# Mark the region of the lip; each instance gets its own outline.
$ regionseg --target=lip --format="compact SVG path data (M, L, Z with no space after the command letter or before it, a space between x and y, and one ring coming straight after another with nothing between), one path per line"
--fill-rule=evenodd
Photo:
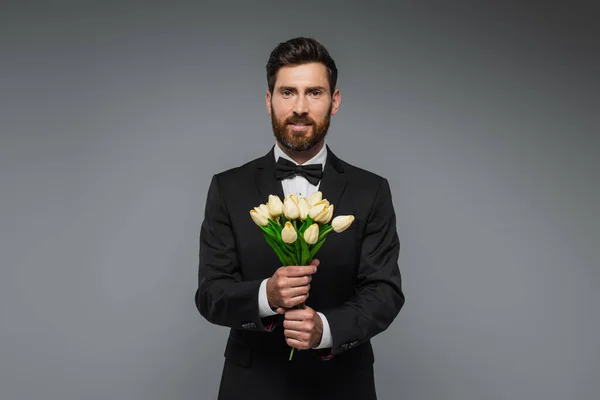
M292 130L299 131L303 131L308 130L308 128L312 125L301 125L289 124Z

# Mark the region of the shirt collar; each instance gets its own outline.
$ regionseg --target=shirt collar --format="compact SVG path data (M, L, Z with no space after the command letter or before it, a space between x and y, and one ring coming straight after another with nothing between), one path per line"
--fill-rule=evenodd
M319 152L312 158L301 165L314 164L322 164L322 168L324 169L327 157L327 147L325 143ZM299 164L283 152L277 143L275 143L274 152L274 156L276 161L281 157L292 162L297 165Z

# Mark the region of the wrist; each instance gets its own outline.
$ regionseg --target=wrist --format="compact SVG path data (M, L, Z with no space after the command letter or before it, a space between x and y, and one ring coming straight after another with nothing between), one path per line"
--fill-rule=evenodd
M316 333L317 333L316 337L316 341L313 346L313 348L314 348L318 347L321 343L323 336L323 322L319 314L315 312L316 320Z
M270 289L271 283L271 278L268 278L266 282L266 294L268 306L270 307L273 311L276 307L273 302L270 295L271 293L271 287Z

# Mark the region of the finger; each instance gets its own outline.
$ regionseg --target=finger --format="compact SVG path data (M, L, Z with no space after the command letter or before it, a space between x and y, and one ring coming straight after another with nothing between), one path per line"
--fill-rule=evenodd
M285 320L296 321L303 321L309 318L309 316L306 310L302 309L295 309L291 310L288 310L285 314Z
M289 309L290 309L298 305L303 303L308 299L309 295L308 292L307 294L296 296L289 298L285 298L283 301L283 305Z
M306 276L294 277L286 277L282 279L281 286L284 287L296 287L305 286L309 284L312 280L312 276L310 275L304 275Z
M286 309L281 307L277 307L275 311L277 314L284 315L286 311Z
M284 268L284 275L288 277L300 277L302 276L314 274L318 268L314 265L309 265L307 266L289 266Z
M288 346L292 347L299 350L303 350L304 348L301 341L291 338L286 338L286 342Z
M285 319L283 324L284 328L284 330L287 329L295 331L305 331L305 329L303 329L303 322L301 321L291 320Z
M286 343L291 347L293 347L299 350L305 350L309 348L308 341L306 340L301 340L293 338L286 338Z
M307 343L310 338L310 334L309 332L293 330L289 329L285 329L284 331L284 335L286 338L298 340L298 341Z
M314 320L308 319L288 319L286 316L283 322L284 331L286 329L294 330L295 331L306 332L310 333L314 330L316 325Z
M292 298L305 295L309 292L310 286L308 285L306 286L301 286L290 288L283 289L281 292L281 297L286 298Z

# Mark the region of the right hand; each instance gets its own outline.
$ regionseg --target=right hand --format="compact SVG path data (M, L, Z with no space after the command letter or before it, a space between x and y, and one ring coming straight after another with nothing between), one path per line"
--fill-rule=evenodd
M305 302L308 297L312 275L317 271L317 267L321 262L315 258L306 266L284 266L279 268L272 277L268 279L266 287L269 306L281 313L283 309L288 309Z

